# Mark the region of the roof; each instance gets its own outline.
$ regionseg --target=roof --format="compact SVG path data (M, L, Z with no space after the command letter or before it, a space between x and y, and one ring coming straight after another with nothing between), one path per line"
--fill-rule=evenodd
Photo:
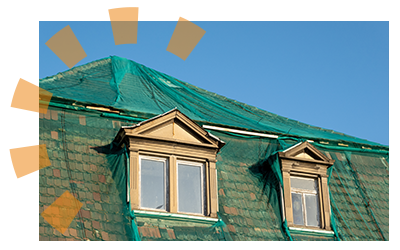
M286 135L312 139L322 139L372 146L381 147L387 150L388 147L380 144L351 136L335 131L313 126L280 116L234 100L207 91L130 60L114 56L101 59L40 80L40 87L50 91L53 95L53 103L58 99L71 100L88 105L98 105L126 111L147 114L147 118L164 113L176 107L191 119L202 123L216 124L250 130L261 131L281 135Z
M46 144L51 166L39 170L39 207L41 212L67 190L84 204L65 234L60 233L39 216L39 240L132 240L132 227L130 217L126 209L126 187L125 160L122 152L110 150L110 145L122 126L131 126L132 122L113 117L105 117L99 111L58 107L52 103L47 114L39 114L39 144ZM270 132L283 131L288 127L298 125L291 130L294 136L303 136L307 138L320 138L366 144L373 148L379 145L363 140L296 122L197 88L125 59L112 57L87 64L41 80L40 85L54 94L56 101L76 100L78 104L83 103L133 111L132 115L152 114L156 116L176 107L191 119L224 125ZM292 138L277 139L255 136L247 136L221 131L212 131L214 135L226 143L217 156L219 216L227 227L214 227L215 223L143 217L137 213L135 223L143 240L288 240L288 236L283 230L278 181L265 164L265 159L283 143L290 147L298 142ZM375 150L359 150L349 147L326 147L322 144L314 143L315 147L335 162L329 183L332 214L341 240L389 240L389 177L388 154ZM332 235L298 233L290 231L293 240L335 240ZM122 70L128 72L123 79L115 75ZM267 117L258 124L254 118L261 116ZM222 109L220 114L213 105L221 105ZM211 102L202 107L201 100ZM211 112L205 112L204 108L210 108ZM157 75L159 80L150 77Z
M126 126L121 127L123 128L134 128L142 125L147 123L160 117L166 116L167 115L175 111L177 111L177 108L175 108L171 110L157 116L155 116L151 118L135 124L134 125Z

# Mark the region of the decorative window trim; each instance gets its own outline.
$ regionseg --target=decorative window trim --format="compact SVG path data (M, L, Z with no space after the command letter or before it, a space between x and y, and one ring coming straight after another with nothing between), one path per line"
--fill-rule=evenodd
M199 216L217 218L218 204L217 178L216 163L216 155L225 143L209 133L195 123L186 116L176 109L174 109L166 113L155 117L132 126L126 126L121 128L113 142L122 145L127 145L130 160L129 167L129 188L129 199L132 210L150 211L163 213L163 212L193 216ZM157 210L141 207L140 202L140 158L147 157L166 158L168 172L166 176L168 185L166 189L168 193L166 204L166 210ZM198 165L202 163L202 177L204 181L200 181L205 187L200 189L204 192L203 199L203 214L183 212L178 211L178 162L187 162Z
M299 143L289 148L282 152L279 152L279 157L281 166L283 183L283 192L282 196L284 217L287 221L288 227L293 228L316 230L324 230L329 231L331 230L330 213L330 207L329 192L327 182L327 169L334 164L334 160L330 159L308 142L302 142L304 143ZM296 177L313 178L317 180L318 186L318 194L320 218L320 227L307 226L294 224L291 189L291 177Z

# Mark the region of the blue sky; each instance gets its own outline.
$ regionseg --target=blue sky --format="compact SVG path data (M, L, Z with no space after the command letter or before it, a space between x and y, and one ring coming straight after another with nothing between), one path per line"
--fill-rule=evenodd
M389 145L389 22L245 22L241 21L231 22L204 21L195 23L207 32L185 61L166 50L177 22L169 21L149 22L139 21L137 44L115 45L110 22L83 22L69 21L65 22L39 22L39 77L43 78L69 69L44 43L69 24L88 56L76 66L113 55L127 58L207 90L257 107L279 115L317 126L337 131L386 145Z

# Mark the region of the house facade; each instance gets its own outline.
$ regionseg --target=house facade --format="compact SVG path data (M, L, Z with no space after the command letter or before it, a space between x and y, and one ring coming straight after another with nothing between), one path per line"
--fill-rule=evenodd
M102 240L106 241L155 240L231 240L238 241L271 240L275 241L300 240L389 240L389 150L387 146L291 120L201 89L124 58L108 57L40 80L40 87L53 93L47 114L39 114L40 144L46 144L51 165L39 171L39 240ZM67 190L83 205L67 229L62 233L41 215Z

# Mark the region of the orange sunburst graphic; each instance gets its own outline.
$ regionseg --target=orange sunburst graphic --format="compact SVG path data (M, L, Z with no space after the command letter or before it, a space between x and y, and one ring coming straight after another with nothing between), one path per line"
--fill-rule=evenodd
M48 106L51 100L52 95L53 94L37 86L22 79L20 79L16 88L13 98L11 106L12 107L46 114L48 110ZM27 175L40 169L51 165L49 158L47 154L47 149L45 144L28 147L20 148L10 150L11 158L17 178Z
M74 67L78 63L87 56L69 24L51 37L46 43L49 49L55 53L60 60L70 68ZM139 7L128 7L123 8L109 9L110 21L113 33L115 45L126 44L137 44L138 19ZM166 50L185 60L190 54L205 34L204 30L190 21L180 17L168 45ZM66 231L82 206L82 203L76 199L73 195L66 191L49 206L41 215L49 224L62 233ZM11 107L46 114L53 94L27 81L20 79L16 88L12 102ZM47 152L47 148L45 144L13 149L10 150L12 161L17 178L24 176L51 165Z

